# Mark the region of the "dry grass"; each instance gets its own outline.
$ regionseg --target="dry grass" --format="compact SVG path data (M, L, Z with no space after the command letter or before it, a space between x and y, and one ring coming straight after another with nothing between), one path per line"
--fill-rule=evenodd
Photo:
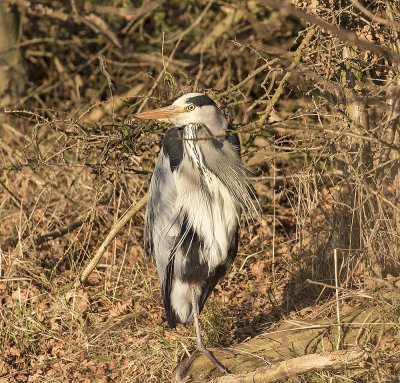
M180 326L175 332L166 327L155 266L143 252L143 211L139 212L116 238L84 285L74 291L74 282L119 217L144 195L166 125L130 122L129 114L163 103L188 90L204 90L218 100L241 132L243 159L254 174L255 187L263 208L262 224L249 228L243 219L238 259L209 300L201 317L206 344L229 346L273 328L284 318L321 319L338 315L334 293L335 273L333 253L337 250L340 311L350 307L376 307L382 319L382 332L364 344L371 357L357 372L308 374L299 381L395 381L399 373L399 260L400 240L398 95L399 62L342 40L302 21L256 2L240 3L174 2L174 8L160 1L152 9L144 8L129 21L116 15L104 14L98 3L93 1L94 13L107 23L97 32L76 18L68 23L53 16L43 16L35 3L23 17L21 48L26 61L26 92L20 103L8 106L0 127L0 288L1 303L0 350L0 382L93 382L168 382L172 369L196 343L193 328ZM387 25L373 21L350 1L321 1L292 2L300 10L350 31L382 49L398 51L399 2L371 1L367 7L380 17L394 22ZM76 227L64 236L34 245L39 236L74 223ZM70 13L61 3L44 1L44 6ZM80 15L88 14L89 0L78 5ZM125 3L115 2L122 10ZM307 279L327 285L309 283Z

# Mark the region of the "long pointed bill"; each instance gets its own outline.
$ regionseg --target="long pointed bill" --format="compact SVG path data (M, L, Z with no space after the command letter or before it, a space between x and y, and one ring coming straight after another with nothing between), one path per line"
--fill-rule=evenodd
M178 106L172 105L169 106L157 109L146 111L135 115L135 117L139 118L140 119L167 119L175 117L181 113L183 112L183 108Z

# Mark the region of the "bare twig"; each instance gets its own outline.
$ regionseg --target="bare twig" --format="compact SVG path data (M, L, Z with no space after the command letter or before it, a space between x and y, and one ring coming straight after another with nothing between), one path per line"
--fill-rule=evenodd
M117 15L122 17L127 20L132 21L137 19L141 16L156 9L156 8L166 1L164 0L155 0L136 8L131 9L127 8L119 7L103 5L88 3L90 2L85 2L85 8L90 11L93 11L97 13L109 15Z
M354 296L365 298L374 299L371 295L364 294L357 291L355 291L344 288L338 286L338 287L320 282L315 281L308 279L306 281L311 284L317 285L336 290L345 292Z
M88 263L83 271L80 276L75 283L75 288L79 287L88 277L95 267L110 244L117 234L123 227L140 209L144 207L146 203L148 198L148 194L145 194L139 202L135 205L130 207L126 212L114 226L101 245L92 260Z
M273 108L283 93L285 86L289 80L296 65L300 62L302 50L305 46L309 44L311 39L315 33L315 29L310 29L307 33L305 37L295 52L295 56L291 65L290 65L288 70L282 79L280 83L263 114L260 118L256 123L257 126L262 126L269 116Z
M175 36L165 41L165 45L176 41L182 38L186 35L198 25L202 19L207 13L211 7L214 2L214 0L210 0L204 9L195 21L185 30L179 33Z
M40 184L48 186L52 189L52 193L61 199L66 199L74 204L78 204L77 202L65 194L59 191L59 187L49 182L40 174L30 167L28 165L27 170L28 168L30 172L33 179L34 178L38 184ZM0 140L0 148L4 149L8 154L11 159L15 158L21 163L26 163L23 157L17 150L12 148L4 142Z
M337 254L337 250L335 247L334 252L334 263L335 283L335 291L336 305L337 325L338 323L337 329L338 333L337 344L336 348L338 351L341 343L341 330L340 313L339 296L338 275L338 269Z
M350 0L354 5L357 8L373 21L377 22L378 23L393 27L396 31L400 31L400 25L394 21L385 19L376 15L367 9L357 0Z
M92 13L87 15L81 16L75 12L69 13L54 9L50 7L46 6L42 4L36 4L27 0L6 0L10 3L16 4L24 7L25 11L30 14L39 15L44 15L61 21L66 22L70 20L76 23L81 24L85 24L96 33L100 32L108 38L117 46L120 48L122 47L117 36L116 35L102 18Z
M153 92L155 88L159 85L159 82L164 74L167 72L167 69L171 61L172 61L177 49L181 43L182 39L180 38L175 45L175 46L168 58L167 62L165 64L156 79L153 85L149 91L147 92L146 96L143 101L139 107L137 111L138 114L142 109L147 104L149 97Z
M243 18L243 11L231 9L229 8L224 9L227 14L225 18L215 25L215 27L192 49L191 54L198 54L204 51L208 47L212 45L220 36L227 32Z
M227 90L218 94L217 97L220 98L236 90L241 88L243 86L260 73L274 64L279 60L276 58L258 68L249 74L244 80Z
M392 60L395 62L400 63L400 54L364 40L359 39L354 32L338 27L304 11L293 6L286 1L268 0L260 0L260 3L262 3L279 10L279 11L304 20L312 24L317 25L332 34L336 36L341 40L346 42L353 46L357 46Z
M69 233L83 224L84 220L82 219L78 219L69 224L70 225L65 226L53 231L39 236L34 239L34 244L37 246L49 241L63 236Z
M21 199L16 196L0 179L0 184L9 194L16 205L16 206L20 207L22 204L22 203Z

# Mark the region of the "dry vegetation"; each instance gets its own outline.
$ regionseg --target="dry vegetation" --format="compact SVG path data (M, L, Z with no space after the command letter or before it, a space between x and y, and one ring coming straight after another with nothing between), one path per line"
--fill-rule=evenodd
M273 333L286 320L333 324L328 330L335 340L334 349L351 349L356 342L369 356L354 369L310 372L291 379L303 382L395 382L400 374L399 272L400 230L399 106L400 80L400 1L385 0L311 0L276 3L272 0L219 2L215 1L122 1L72 0L67 2L44 0L9 0L22 15L18 47L24 60L24 72L17 73L24 82L24 94L2 111L0 129L0 382L168 382L174 367L196 343L193 328L180 326L174 332L166 327L156 272L152 260L143 253L143 209L138 212L116 237L84 284L77 286L75 282L120 216L144 196L166 125L133 121L130 114L162 104L186 91L201 90L214 97L241 133L243 159L254 174L254 184L263 209L263 222L249 228L243 219L239 254L233 266L209 300L201 317L207 345L233 346L264 333ZM375 313L360 322L337 327L345 314L360 309ZM345 333L367 334L348 343ZM63 233L46 235L62 228ZM281 360L295 355L279 355Z

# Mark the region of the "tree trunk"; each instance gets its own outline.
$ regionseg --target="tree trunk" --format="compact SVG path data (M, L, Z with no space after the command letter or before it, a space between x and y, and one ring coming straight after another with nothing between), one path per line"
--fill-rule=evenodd
M24 90L25 78L25 72L19 48L17 47L18 41L19 23L20 25L19 15L14 6L4 0L0 0L0 107L11 105L17 101Z

